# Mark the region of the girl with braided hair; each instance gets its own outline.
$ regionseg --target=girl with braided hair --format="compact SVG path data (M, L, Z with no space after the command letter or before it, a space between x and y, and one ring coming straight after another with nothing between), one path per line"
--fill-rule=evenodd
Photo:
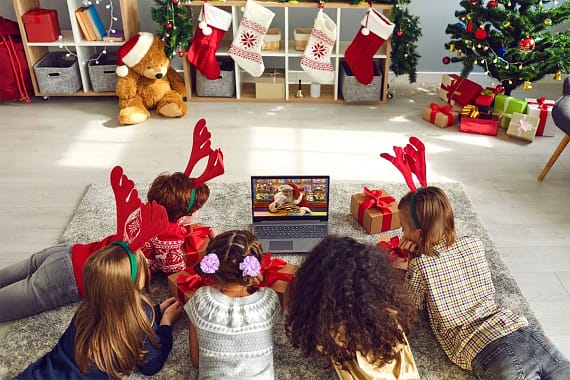
M265 287L255 290L253 286L259 284L262 257L263 253L261 243L252 233L246 230L233 230L221 233L211 240L201 261L194 266L195 272L201 276L214 279L213 285L200 287L184 307L190 320L189 331L190 356L193 365L199 368L199 379L245 378L250 379L274 379L272 329L280 314L280 305L278 295L271 289Z
M298 270L292 284L286 322L286 332L294 347L300 348L305 355L320 354L330 358L340 379L420 379L406 336L410 331L416 318L415 310L404 288L403 279L380 252L376 246L360 243L349 237L327 236L309 254Z

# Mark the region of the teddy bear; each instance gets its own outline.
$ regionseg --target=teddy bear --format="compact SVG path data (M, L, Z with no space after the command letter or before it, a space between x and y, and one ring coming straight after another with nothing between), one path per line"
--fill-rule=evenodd
M149 110L156 109L157 113L165 117L183 117L187 112L187 106L183 99L186 95L185 85L183 79L170 65L170 60L166 54L164 42L159 38L148 32L139 32L121 46L117 53L117 66L116 73L118 77L116 88L116 93L119 99L119 109L118 120L121 125L130 125L142 123L151 116Z

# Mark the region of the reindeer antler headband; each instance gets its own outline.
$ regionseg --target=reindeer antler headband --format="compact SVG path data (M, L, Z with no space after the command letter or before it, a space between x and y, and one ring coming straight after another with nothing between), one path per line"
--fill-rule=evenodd
M192 185L193 189L192 190L187 211L189 213L195 201L195 189L207 181L223 174L224 173L223 154L220 148L213 150L211 147L211 135L206 126L206 119L200 119L195 125L193 133L193 143L191 152L187 166L184 172L185 175L189 177L196 164L203 158L207 156L208 160L205 170L201 175L193 180Z
M133 253L144 245L147 240L156 235L165 231L168 225L168 218L165 208L155 202L143 204L139 197L134 182L123 173L122 167L117 166L112 169L110 176L111 186L113 190L115 198L117 216L116 225L117 228L116 233L120 240L112 242L110 245L116 245L121 247L128 253L131 270L131 280L135 283L138 267L136 257Z
M406 184L412 193L410 201L410 209L412 218L417 229L421 228L416 212L415 203L417 193L427 186L426 174L425 151L425 146L422 141L412 135L409 140L410 143L403 148L394 146L395 157L385 153L381 153L380 156L389 161L403 174ZM420 187L416 188L413 179L412 174L414 174L420 183Z

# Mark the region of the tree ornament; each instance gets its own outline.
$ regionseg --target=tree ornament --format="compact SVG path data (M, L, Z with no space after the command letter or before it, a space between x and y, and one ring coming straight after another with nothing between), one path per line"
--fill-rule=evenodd
M466 18L469 22L472 18L472 17L470 14L466 16Z
M498 7L498 1L494 0L492 0L488 2L487 5L488 8L493 8Z
M502 25L503 29L504 27L505 29L510 27L511 25L510 21L508 20L504 21L503 21Z
M450 52L454 52L455 50L455 45L454 43L450 43L449 46L449 50Z
M523 90L531 90L533 87L531 81L527 80L526 79L523 83Z
M561 70L557 70L555 74L554 75L553 79L559 81L563 80L562 79L562 75Z
M444 65L450 64L451 60L452 59L448 56L444 56L446 57L443 57L442 61Z
M473 4L475 4L479 1L477 0L471 0L469 1Z
M457 57L461 57L462 55L462 50L461 49L457 49Z
M480 27L475 33L475 38L478 40L484 40L487 38L487 34L486 30L482 27ZM480 47L480 45L477 46Z
M399 29L396 33L398 37L402 37L403 33L404 34L402 29Z
M170 29L169 30L173 28L173 26L171 22L167 22L165 25L166 29Z
M495 89L497 92L498 93L503 93L505 90L504 86L500 84L498 85L497 85Z
M473 32L473 30L474 26L472 22L469 22L467 25L466 29L469 33Z
M543 22L545 26L551 26L552 24L552 20L550 18L546 18Z
M179 3L179 0L172 0L172 2L175 6L176 5Z
M501 57L502 59L505 56L506 50L504 46L500 46L497 50L497 55Z
M525 52L531 52L535 47L535 42L531 37L527 36L526 37L521 39L519 43L519 47L520 51Z

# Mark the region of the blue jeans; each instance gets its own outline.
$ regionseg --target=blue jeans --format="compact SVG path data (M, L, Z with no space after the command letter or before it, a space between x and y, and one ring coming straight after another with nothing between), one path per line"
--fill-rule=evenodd
M537 330L529 327L524 327L487 345L483 350L478 353L472 362L473 373L478 379L531 380L529 379L570 380L570 363L554 345L546 340L543 334Z
M61 244L37 252L27 259L0 270L0 323L32 315L81 300L77 287L71 260L71 246L67 244Z

